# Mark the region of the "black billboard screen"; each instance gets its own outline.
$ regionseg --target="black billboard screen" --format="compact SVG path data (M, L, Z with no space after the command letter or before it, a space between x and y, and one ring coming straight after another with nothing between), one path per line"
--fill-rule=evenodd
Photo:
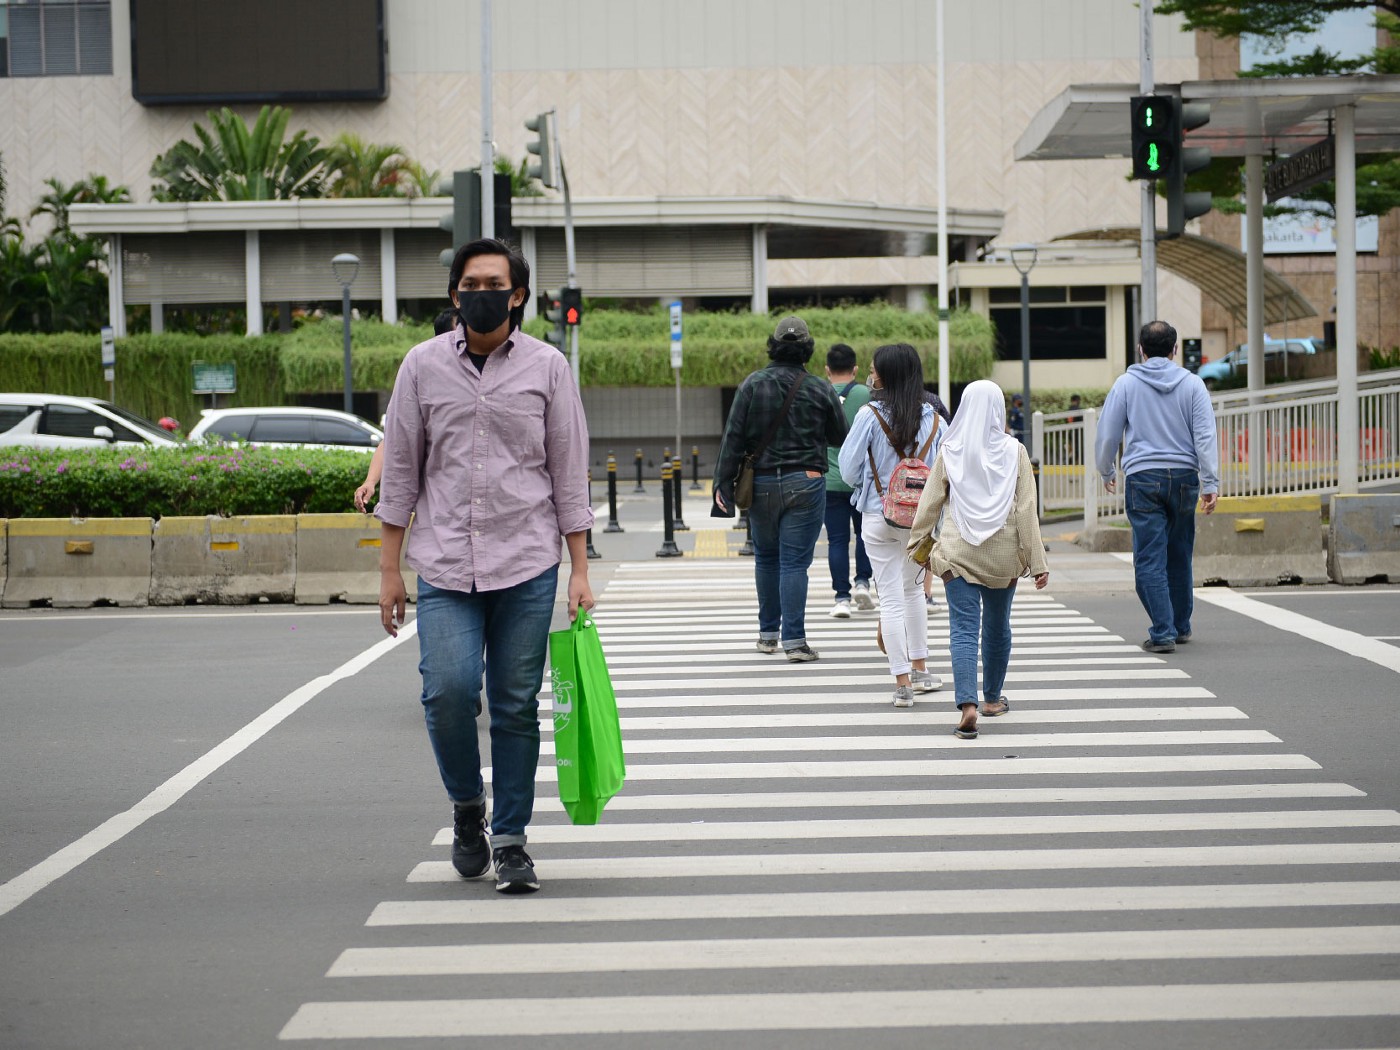
M143 104L380 100L387 96L384 0L131 0L133 97Z

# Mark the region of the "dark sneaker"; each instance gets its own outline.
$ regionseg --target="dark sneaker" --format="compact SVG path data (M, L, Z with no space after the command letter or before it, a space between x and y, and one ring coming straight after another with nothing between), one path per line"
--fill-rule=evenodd
M1191 632L1186 632L1188 633L1177 635L1175 640L1176 644L1180 645L1183 644L1188 644L1192 641L1192 636Z
M457 872L464 878L477 878L486 873L491 866L491 850L486 834L486 809L484 803L472 804L454 804L454 837L452 849L452 862Z
M785 650L787 658L790 662L810 662L819 660L819 653L808 645L804 644L803 645L791 648Z
M777 639L766 639L760 638L756 644L757 651L764 654L774 654L778 651L779 645Z
M1176 649L1176 644L1174 641L1162 642L1155 642L1150 639L1141 642L1141 648L1145 651L1151 653L1174 653Z
M495 887L498 892L509 894L521 894L533 892L540 888L531 859L522 845L507 845L494 850L494 856L497 882Z

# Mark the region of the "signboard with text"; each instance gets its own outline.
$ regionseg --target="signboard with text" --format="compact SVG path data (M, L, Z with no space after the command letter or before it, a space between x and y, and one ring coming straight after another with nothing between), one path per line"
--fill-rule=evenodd
M192 363L193 382L192 391L195 395L230 394L236 392L236 365L232 363L213 364L197 361Z

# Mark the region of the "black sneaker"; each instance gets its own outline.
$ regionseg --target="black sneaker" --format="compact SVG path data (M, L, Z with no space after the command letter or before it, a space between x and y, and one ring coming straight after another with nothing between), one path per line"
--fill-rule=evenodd
M1145 652L1163 654L1170 653L1174 653L1176 649L1176 645L1175 641L1160 642L1154 642L1149 638L1141 643L1141 647Z
M817 651L813 649L805 643L797 647L789 648L785 650L788 661L796 663L805 662L812 662L819 659L819 655Z
M484 802L475 804L454 804L454 837L452 849L452 862L457 872L464 878L477 878L486 873L491 866L491 850L486 834L486 808Z
M533 892L539 889L539 883L534 870L533 863L522 845L513 844L497 848L494 852L496 875L496 891L508 894L523 894Z

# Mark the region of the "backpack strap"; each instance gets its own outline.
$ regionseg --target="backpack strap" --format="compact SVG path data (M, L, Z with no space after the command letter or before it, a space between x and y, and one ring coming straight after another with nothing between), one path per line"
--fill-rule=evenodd
M873 413L891 446L903 459L909 454L894 443L894 438L891 430L877 410L872 408Z
M857 380L851 379L843 388L839 390L837 396L844 402L845 399L856 384Z

